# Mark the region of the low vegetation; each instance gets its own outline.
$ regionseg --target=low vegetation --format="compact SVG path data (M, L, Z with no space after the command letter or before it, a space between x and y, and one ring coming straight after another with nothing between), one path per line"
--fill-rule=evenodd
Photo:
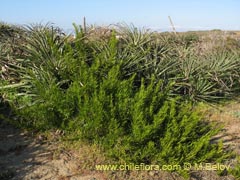
M43 130L48 130L54 128L62 129L70 134L75 134L80 140L100 145L107 155L119 161L139 163L177 164L181 165L185 162L193 163L208 162L222 162L230 157L231 153L223 150L222 143L212 143L211 138L218 133L221 127L207 121L203 117L194 107L199 102L216 103L238 96L240 91L239 81L240 55L240 47L239 40L229 37L224 42L221 38L210 50L206 49L207 37L197 33L181 34L174 35L169 33L160 34L132 26L120 25L104 34L96 34L90 29L83 30L80 26L74 24L75 36L65 35L62 30L49 24L20 27L4 24L0 24L0 54L1 78L0 83L1 107L5 106L14 117L12 123L25 128ZM6 117L10 114L2 113Z

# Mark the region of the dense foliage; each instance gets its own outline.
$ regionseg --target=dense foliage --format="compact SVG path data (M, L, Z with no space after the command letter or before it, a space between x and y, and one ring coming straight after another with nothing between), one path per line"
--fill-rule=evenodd
M215 50L203 53L198 51L197 47L201 39L195 34L174 36L170 34L160 34L138 29L132 26L120 26L99 38L93 38L91 29L85 32L75 24L75 37L65 35L61 30L50 25L36 25L22 28L3 24L0 28L0 37L6 37L0 43L1 87L0 85L1 101L10 103L11 109L18 117L15 123L23 127L36 128L41 130L55 128L60 128L74 133L82 139L90 143L99 143L108 155L117 159L132 162L144 162L149 163L156 162L160 164L181 164L185 162L194 163L210 161L219 161L226 157L221 145L211 143L211 137L219 132L219 128L202 120L200 115L192 110L192 102L206 101L215 103L218 99L236 96L239 92L239 54L234 51L225 50L225 46L217 46ZM17 52L12 50L13 46L18 48ZM16 36L18 38L16 42L11 39ZM14 35L17 31L19 36ZM12 46L8 45L10 40Z

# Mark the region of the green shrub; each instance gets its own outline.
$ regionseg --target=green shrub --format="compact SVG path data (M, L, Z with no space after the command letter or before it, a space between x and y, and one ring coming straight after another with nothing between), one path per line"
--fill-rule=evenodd
M203 122L198 114L192 111L192 107L188 104L181 102L180 99L172 99L168 96L169 88L162 88L162 83L155 84L154 78L147 86L143 80L139 89L134 86L134 80L135 76L127 80L121 80L121 73L118 66L114 66L98 86L96 86L94 79L90 76L87 81L89 83L84 82L82 87L79 88L78 82L71 87L71 94L78 94L78 105L79 113L73 120L69 121L69 130L73 130L78 131L81 138L91 143L101 144L109 156L127 162L141 163L176 164L182 165L186 162L193 163L208 162L217 160L221 160L225 157L221 145L211 144L211 137L217 133L219 129L210 124Z
M198 35L196 33L192 33L188 32L184 37L183 35L183 41L186 46L187 47L188 47L197 42L199 42L199 38L200 39Z
M238 164L229 172L233 175L234 175L235 178L240 179L240 166L239 161Z

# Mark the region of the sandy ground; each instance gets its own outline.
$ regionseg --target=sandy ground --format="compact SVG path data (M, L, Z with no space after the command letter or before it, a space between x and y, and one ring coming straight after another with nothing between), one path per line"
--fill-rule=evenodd
M39 180L37 179L46 180L78 180L101 179L100 174L95 174L87 175L79 174L77 170L79 162L75 156L70 152L63 150L59 150L58 146L58 142L50 141L52 142L47 141L44 136L37 136L37 137L30 133L25 133L19 130L4 122L0 122L0 180Z
M106 173L93 170L89 170L83 171L84 167L81 167L86 159L81 159L80 153L84 154L84 150L76 152L59 148L59 142L58 140L59 132L54 132L53 135L57 138L51 138L51 142L43 135L34 135L34 133L24 132L0 120L0 180L80 180L95 180L118 179L147 179L178 180L183 179L176 175L162 172L162 173L157 172L141 173L134 174L134 172L121 174L118 172L112 172ZM224 130L216 139L223 139L225 147L230 147L240 154L240 140L239 136L240 130L240 104L234 104L226 107L224 112L222 111L210 113L209 116L212 121L217 120L225 123ZM202 172L193 172L190 179L193 180L235 180L231 175L222 176L222 177L217 176L216 172Z

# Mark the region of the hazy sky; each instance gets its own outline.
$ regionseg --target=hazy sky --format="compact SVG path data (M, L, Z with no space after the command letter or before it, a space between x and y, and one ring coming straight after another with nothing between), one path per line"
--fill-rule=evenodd
M0 21L8 23L20 24L39 23L51 22L65 29L69 29L72 28L72 23L82 24L82 20L85 15L88 24L107 25L113 23L117 23L121 22L132 23L137 26L151 28L155 30L168 30L170 26L168 18L170 15L178 31L189 30L217 29L236 30L240 30L240 0L0 0Z

